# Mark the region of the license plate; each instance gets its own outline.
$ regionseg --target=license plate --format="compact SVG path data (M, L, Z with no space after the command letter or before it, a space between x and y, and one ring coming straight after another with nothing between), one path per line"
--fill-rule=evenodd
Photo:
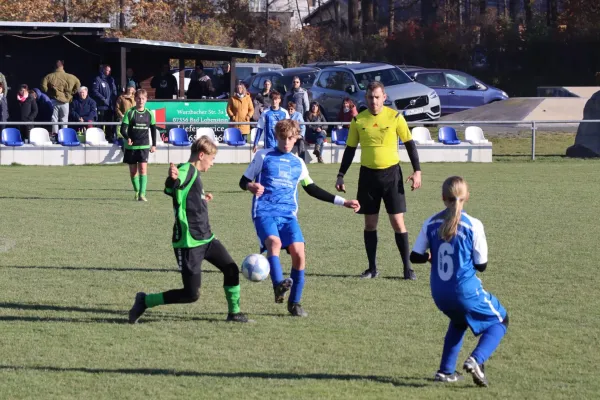
M424 108L422 107L413 109L406 110L404 111L404 115L407 116L418 114L420 114L424 112Z

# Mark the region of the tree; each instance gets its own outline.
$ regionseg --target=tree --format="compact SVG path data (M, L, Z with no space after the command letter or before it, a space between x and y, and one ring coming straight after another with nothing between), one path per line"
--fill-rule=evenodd
M349 32L351 36L356 36L359 32L359 15L358 10L359 0L348 0L348 20Z

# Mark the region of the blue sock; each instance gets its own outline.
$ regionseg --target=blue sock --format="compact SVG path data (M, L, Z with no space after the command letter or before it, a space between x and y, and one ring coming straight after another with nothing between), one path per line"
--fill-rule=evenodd
M474 357L478 364L483 364L492 354L497 348L506 332L506 326L500 322L491 326L484 331L477 346L471 355Z
M445 338L441 363L440 366L440 372L447 374L451 374L455 372L457 359L461 349L466 329L456 326L451 320Z
M289 299L288 301L291 303L300 303L302 295L304 284L304 270L300 270L292 269L290 276L293 280L294 283L291 289Z
M281 265L279 256L269 256L268 259L270 266L270 275L272 282L274 288L276 286L284 280L283 273Z

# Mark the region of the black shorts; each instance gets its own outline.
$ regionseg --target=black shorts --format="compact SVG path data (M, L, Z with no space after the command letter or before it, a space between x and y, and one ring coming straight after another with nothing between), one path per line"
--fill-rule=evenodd
M204 260L208 261L222 271L228 268L235 268L237 274L239 271L236 264L226 249L218 239L214 239L208 243L194 248L174 248L175 255L179 268L183 274L200 274L202 270L201 266Z
M123 163L129 164L146 163L148 162L149 155L150 149L125 149L124 154Z
M406 205L404 185L401 169L399 165L395 165L385 169L376 170L361 166L359 176L357 199L361 207L358 213L363 214L379 214L382 199L388 214L397 214L406 212Z

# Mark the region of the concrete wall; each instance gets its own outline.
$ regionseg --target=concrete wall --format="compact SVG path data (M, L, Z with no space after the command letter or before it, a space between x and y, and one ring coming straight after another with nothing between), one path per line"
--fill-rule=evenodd
M2 146L0 148L0 165L10 165L14 163L25 165L40 165L53 166L99 164L113 164L122 162L123 154L120 148L115 145L100 146L82 145L78 147L63 147L59 145L42 146L25 145L21 147ZM466 143L452 146L439 144L418 146L420 162L492 162L492 144L473 145ZM180 147L164 144L158 146L156 152L150 154L149 162L161 164L186 162L189 157L190 147ZM215 163L248 164L253 156L250 145L239 147L232 147L220 144L218 153L215 159ZM323 157L324 163L340 163L343 155L344 147L328 143L324 148ZM402 162L410 162L406 150L400 145L399 154ZM307 152L307 163L316 163L316 158L312 155L313 145ZM357 150L354 162L360 162L360 146Z

